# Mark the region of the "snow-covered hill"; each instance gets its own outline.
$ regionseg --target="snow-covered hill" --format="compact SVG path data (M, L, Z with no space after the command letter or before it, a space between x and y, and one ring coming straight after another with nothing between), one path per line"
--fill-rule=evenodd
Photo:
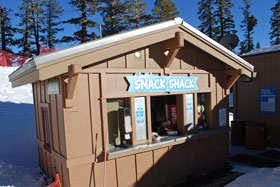
M34 111L32 91L31 85L26 85L16 88L12 88L7 76L19 67L0 67L0 187L36 187L45 186L44 181L39 169L37 148L36 141L36 137Z
M19 67L4 67L0 66L0 101L3 102L23 103L33 104L32 90L32 86L30 84L19 87L12 89L11 84L9 81L8 75L17 69Z

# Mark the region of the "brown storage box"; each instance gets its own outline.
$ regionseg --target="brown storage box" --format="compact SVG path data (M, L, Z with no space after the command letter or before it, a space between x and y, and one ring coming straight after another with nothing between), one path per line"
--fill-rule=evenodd
M245 122L241 120L233 120L231 123L231 145L238 146L244 146L245 144Z
M265 127L266 129L265 124L253 122L247 122L246 125L246 148L250 149L259 150L264 149L265 145Z

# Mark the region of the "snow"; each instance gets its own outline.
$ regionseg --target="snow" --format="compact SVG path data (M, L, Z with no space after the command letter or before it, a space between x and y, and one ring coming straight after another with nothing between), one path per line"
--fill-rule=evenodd
M225 186L228 187L238 187L242 186L251 187L263 187L267 186L272 187L279 187L280 185L280 167L276 167L278 168L260 168L255 170L244 175L239 177L230 183Z
M0 65L0 78L1 82L0 87L0 101L4 102L23 103L33 104L32 87L30 84L15 88L12 89L11 84L9 81L8 75L10 74L18 68L19 67L1 67Z
M43 178L45 177L40 173L36 140L35 120L34 115L34 109L32 95L32 89L31 85L22 86L17 88L12 88L8 78L8 75L18 68L16 67L0 67L0 144L0 187L37 187L46 186Z
M271 46L263 48L256 49L249 52L241 55L242 57L247 56L262 54L267 53L273 52L280 51L280 45L273 45L275 46Z

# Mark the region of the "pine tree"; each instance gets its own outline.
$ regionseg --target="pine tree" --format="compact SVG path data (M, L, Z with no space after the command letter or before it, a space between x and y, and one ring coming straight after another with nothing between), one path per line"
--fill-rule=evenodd
M15 41L13 37L14 37L14 33L16 32L16 29L12 27L11 22L11 20L9 16L9 12L12 12L12 10L8 9L3 6L0 6L0 29L1 49L5 51L11 51L10 47L14 44Z
M251 4L250 0L243 0L245 6L240 8L243 10L243 14L244 18L241 23L241 27L245 34L244 33L245 40L240 43L241 47L240 49L240 53L246 53L254 49L253 38L252 40L252 35L254 32L253 30L254 28L257 24L257 19L250 13Z
M22 2L20 6L19 7L19 12L15 14L17 16L22 19L18 26L22 28L17 29L22 36L18 39L17 38L16 44L20 47L18 48L23 48L21 52L20 50L20 54L23 56L33 56L34 52L35 54L34 48L32 48L32 43L31 32L32 34L31 27L32 20L31 17L32 7L31 0L22 0Z
M258 49L260 48L260 43L258 41L255 48Z
M236 33L238 31L234 30L235 26L232 13L231 14L231 9L234 5L231 2L231 0L215 0L215 4L217 8L214 13L214 16L217 20L217 25L215 29L215 36L214 36L217 41L221 40L220 39L228 34Z
M271 45L275 45L280 44L280 0L277 0L275 5L272 9L271 7L272 15L270 19L271 29L270 35Z
M47 41L43 42L49 46L49 48L54 48L56 44L60 42L61 41L54 36L60 31L65 30L62 28L57 27L59 26L61 22L57 21L62 14L63 12L63 10L57 1L58 0L46 0L46 5L45 3L46 10L44 16L45 14L46 19L45 30L47 34L46 39L47 37Z
M147 5L146 4L143 0L125 0L124 5L125 3L125 16L124 16L126 24L128 25L127 28L130 29L138 28L144 25L145 25L149 24L151 19L151 15L150 15L145 12L146 10Z
M202 0L198 2L198 10L197 14L199 14L199 19L201 22L201 24L199 26L200 31L204 33L210 37L211 38L213 38L215 32L214 32L216 21L214 17L213 18L214 1L212 0Z
M125 4L122 3L122 0L99 0L102 2L102 6L100 6L100 12L103 17L103 20L104 24L102 27L102 34L103 36L107 36L115 34L120 32L126 29L124 15L125 17L125 8L126 8Z
M43 34L41 33L43 26L45 23L44 10L43 6L44 2L43 0L31 0L31 27L33 31L35 47L36 47L36 55L39 55L40 53L40 42L45 40Z
M153 15L154 19L154 22L160 22L169 20L173 19L179 15L179 10L178 12L177 7L175 3L170 0L156 0L154 4L154 8L152 10Z
M80 16L76 18L72 18L68 20L63 22L64 23L74 24L75 25L79 27L79 30L73 33L73 36L66 36L62 38L63 43L64 42L69 42L78 41L82 43L96 38L96 34L92 31L91 33L89 29L97 26L97 23L92 20L88 18L91 17L95 15L98 7L98 3L96 1L90 0L72 0L70 4L76 8L76 11L80 13Z

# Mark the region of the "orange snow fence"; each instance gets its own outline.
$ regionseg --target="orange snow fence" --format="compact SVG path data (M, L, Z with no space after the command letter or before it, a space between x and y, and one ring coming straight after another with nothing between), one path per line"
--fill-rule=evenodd
M51 184L46 187L62 187L59 177L59 176L60 175L56 174L56 180Z
M0 66L19 66L23 64L28 58L29 60L29 57L26 57L14 54L0 49Z
M59 50L59 48L52 48L44 47L41 43L40 48L40 55L49 53L55 51Z

